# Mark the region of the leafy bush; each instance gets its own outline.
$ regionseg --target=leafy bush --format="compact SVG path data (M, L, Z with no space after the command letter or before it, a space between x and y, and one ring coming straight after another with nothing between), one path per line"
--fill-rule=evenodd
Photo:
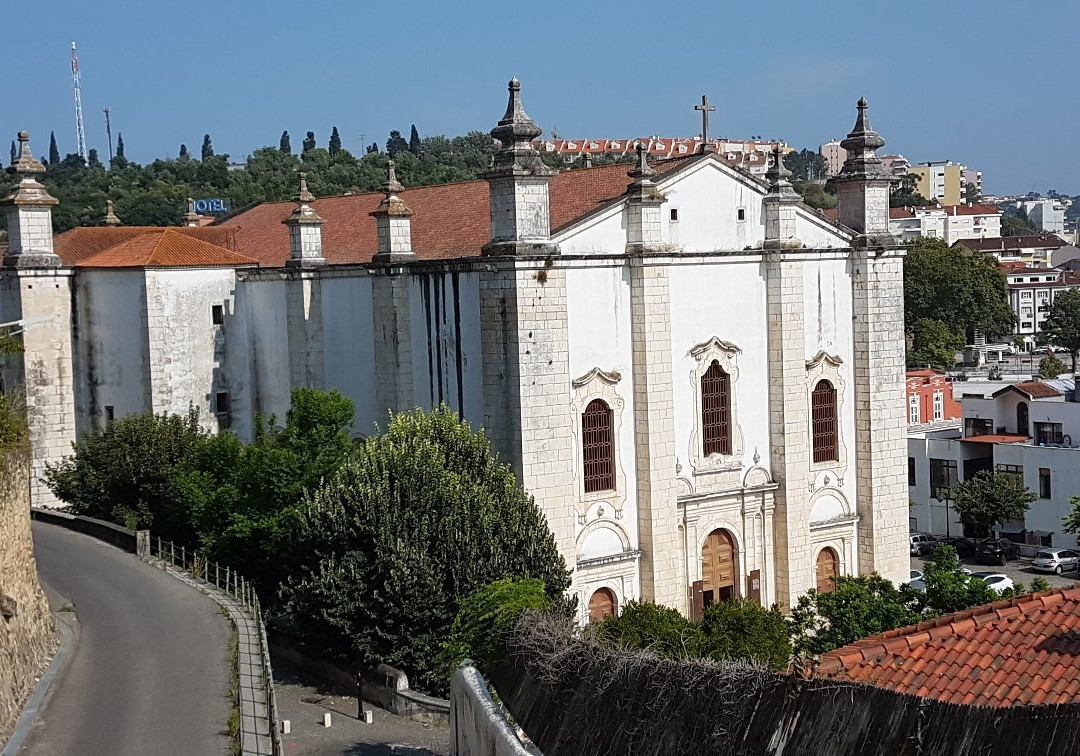
M898 589L891 581L875 573L867 576L836 576L834 591L819 594L814 588L800 597L791 614L793 646L797 652L809 655L818 655L868 636L876 635L890 629L916 623L924 618L919 611L923 600L917 591L906 584Z
M486 585L466 598L461 605L451 627L449 637L442 645L440 665L448 679L464 660L471 659L480 670L488 674L492 663L504 658L506 639L520 615L528 609L549 609L552 604L546 594L543 581L535 578L516 579L505 578Z
M133 523L138 528L151 528L162 537L189 544L196 543L196 532L188 505L174 496L172 485L174 476L188 469L194 452L207 436L198 423L198 411L193 408L184 416L165 413L132 415L110 422L102 431L82 437L75 446L74 455L46 468L45 481L56 496L69 504L72 513L105 519L122 524Z
M1055 379L1062 374L1068 372L1069 368L1062 360L1051 354L1041 359L1038 366L1038 377L1044 379Z
M1050 590L1051 586L1049 582L1044 578L1040 576L1036 576L1032 580L1029 587L1031 593L1037 593Z
M706 607L701 625L700 655L716 659L753 659L777 669L786 669L792 653L788 622L777 604L767 609L748 599L736 599L714 603Z
M512 470L497 459L483 433L475 433L450 410L442 405L428 413L420 410L393 416L386 431L364 440L336 474L316 491L302 511L291 551L299 560L296 572L282 589L282 597L290 603L299 631L319 650L363 670L381 661L404 668L421 686L438 693L446 688L436 656L465 598L487 584L504 577L530 577L542 580L551 599L560 596L569 586L569 576L544 517L534 501L518 487Z
M603 641L628 648L648 650L664 658L676 659L700 656L702 645L701 626L688 619L675 609L646 602L629 601L618 616L608 616L598 625L596 632Z
M954 547L942 545L937 547L923 568L925 588L925 605L935 613L942 614L960 611L996 600L999 596L982 580L964 573Z

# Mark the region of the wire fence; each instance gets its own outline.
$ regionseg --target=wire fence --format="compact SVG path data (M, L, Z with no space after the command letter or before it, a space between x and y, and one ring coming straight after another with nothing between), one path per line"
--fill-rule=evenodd
M211 561L194 550L157 538L149 538L149 557L158 559L185 571L196 580L215 587L239 601L255 624L259 642L264 691L269 721L273 756L282 756L283 751L274 683L265 626L258 596L251 583L230 567Z

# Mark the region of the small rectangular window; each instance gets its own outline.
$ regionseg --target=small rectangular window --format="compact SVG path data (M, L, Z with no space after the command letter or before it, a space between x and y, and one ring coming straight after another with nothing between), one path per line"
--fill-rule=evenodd
M215 398L215 412L218 422L219 428L226 429L231 426L231 416L229 396L227 392L217 392Z
M917 486L916 477L916 459L913 457L908 457L908 482L909 486Z
M737 221L746 221L746 213L745 208L737 208Z
M1044 499L1048 499L1052 498L1051 479L1051 472L1049 468L1039 468L1039 478L1040 498Z
M670 208L670 221L679 221L678 212L678 208Z
M104 407L105 411L105 418L107 422L112 422L114 419L114 406L108 405Z
M223 305L212 305L212 323L215 325L222 325L224 320Z

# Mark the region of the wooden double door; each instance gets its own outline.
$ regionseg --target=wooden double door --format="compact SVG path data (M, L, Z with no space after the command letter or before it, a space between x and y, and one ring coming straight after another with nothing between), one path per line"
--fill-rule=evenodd
M739 595L738 555L736 542L728 531L718 528L709 534L702 549L701 605L705 607L717 601L723 601L735 598Z

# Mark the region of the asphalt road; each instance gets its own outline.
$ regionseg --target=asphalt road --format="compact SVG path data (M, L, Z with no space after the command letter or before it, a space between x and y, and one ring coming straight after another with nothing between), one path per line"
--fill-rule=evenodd
M35 522L32 529L40 578L74 605L80 632L72 655L48 696L19 754L78 754L88 756L225 754L229 745L225 732L229 713L228 684L231 671L227 653L231 629L214 601L157 569L95 539L54 526Z
M1045 578L1052 588L1066 587L1080 582L1080 578L1076 573L1071 571L1060 576L1053 573L1046 573L1035 570L1031 567L1031 559L1011 560L1006 566L996 565L982 565L969 558L961 561L971 572L985 571L1005 574L1016 583L1030 584L1033 578L1040 577ZM911 557L911 568L922 571L926 557Z

